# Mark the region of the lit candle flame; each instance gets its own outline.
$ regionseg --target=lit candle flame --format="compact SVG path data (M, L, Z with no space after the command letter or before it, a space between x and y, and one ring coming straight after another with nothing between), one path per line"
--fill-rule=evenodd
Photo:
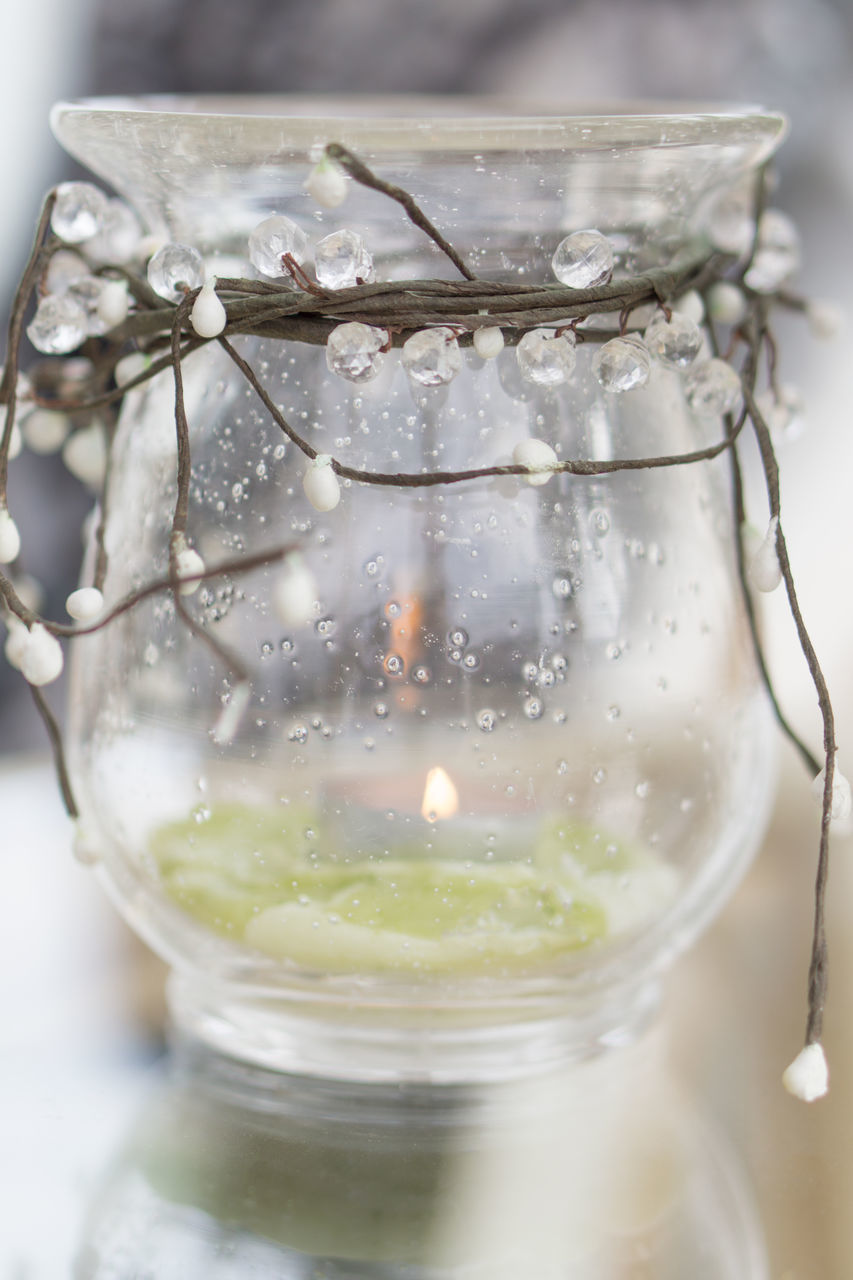
M457 812L459 801L457 789L446 771L440 767L430 769L427 775L421 811L424 818L431 823L441 818L449 818Z

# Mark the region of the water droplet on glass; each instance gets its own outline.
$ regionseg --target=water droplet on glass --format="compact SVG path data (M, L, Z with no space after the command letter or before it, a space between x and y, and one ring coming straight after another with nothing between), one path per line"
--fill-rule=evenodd
M299 722L293 724L288 731L288 740L296 743L303 744L308 741L309 733L308 725Z
M379 566L376 560L372 559L366 562L363 567L364 569L364 573L369 577L375 577L379 571Z
M412 675L414 681L420 684L428 684L431 678L431 672L429 668L423 665L419 665L414 668Z
M591 511L589 518L593 531L596 536L602 537L608 533L610 528L610 519L608 514L603 508L598 508Z
M650 785L647 780L641 780L635 787L635 794L639 799L646 799L649 793Z
M621 657L622 653L622 648L617 642L611 642L606 646L605 653L608 660L615 661Z
M611 704L606 711L606 718L611 721L617 720L621 714L621 710L619 706L615 704Z
M606 769L600 767L592 772L592 779L595 784L600 785L606 780Z
M318 620L315 624L315 630L317 634L325 638L331 637L336 632L336 622L334 618L330 617L326 617Z
M572 594L572 585L570 579L563 577L555 577L552 583L552 591L555 597L559 599L568 599Z
M403 658L399 654L391 652L386 655L383 666L386 673L392 676L400 676L404 674L405 668L405 663Z
M540 698L531 696L526 699L523 706L524 715L531 720L537 720L543 715L544 709L544 703Z
M469 638L467 631L460 627L452 629L448 633L448 642L452 647L463 648L468 644Z
M373 706L373 713L380 719L384 719L388 717L390 709L388 703L381 701L377 701Z
M485 733L490 733L497 727L498 715L491 709L485 708L477 712L476 719L479 729Z

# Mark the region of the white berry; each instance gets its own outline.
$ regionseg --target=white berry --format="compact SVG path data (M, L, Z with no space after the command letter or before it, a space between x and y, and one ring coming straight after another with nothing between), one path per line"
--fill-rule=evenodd
M313 167L304 184L304 189L322 208L331 209L339 207L344 201L347 195L347 180L341 167L328 158L323 158Z
M205 282L193 305L190 318L193 327L198 336L207 339L215 337L222 333L227 323L226 311L215 291L216 276L210 276Z
M15 560L20 552L21 540L18 527L6 508L0 506L0 564L8 564Z
M94 420L89 426L78 431L68 437L62 451L63 460L68 470L91 489L98 490L102 486L106 472L107 458L107 447L104 429L99 421Z
M298 553L293 553L287 556L272 587L271 596L273 609L280 622L285 626L301 626L309 621L313 613L314 603L317 598L317 587L313 576Z
M61 448L68 436L70 429L70 420L67 414L55 410L43 409L35 409L23 422L22 430L26 445L33 452L40 455L53 454Z
M313 507L320 512L329 512L340 503L341 494L339 482L332 468L332 458L328 455L317 455L310 465L303 478L303 486L306 497Z
M4 648L4 655L8 664L17 670L21 670L25 654L29 641L29 630L25 624L13 614L6 618L7 636Z
M757 590L767 593L775 591L783 579L777 549L778 516L770 520L764 539L748 565L747 572L748 579Z
M541 439L531 438L518 442L513 451L513 464L527 468L531 474L525 477L530 486L541 486L547 483L553 473L551 469L559 460L553 448Z
M853 795L851 795L851 784L845 776L835 767L833 775L830 818L832 823L843 827L848 823L853 812ZM825 768L815 778L812 784L812 792L817 804L822 806L825 781Z
M701 324L705 314L705 306L702 298L697 290L693 289L688 291L673 303L672 311L677 314L683 315L697 325Z
M785 1089L794 1097L805 1102L811 1102L827 1094L829 1081L828 1067L824 1051L820 1043L813 1043L802 1049L783 1074L782 1081Z
M844 327L845 315L843 308L837 303L828 299L815 299L807 304L806 314L810 329L814 337L823 340L830 340L836 337Z
M106 331L112 330L124 322L128 315L130 303L127 284L124 280L109 280L103 285L98 296L95 309L98 318Z
M114 371L114 375L117 386L122 387L146 371L151 362L150 357L141 352L132 352L117 361Z
M23 655L21 670L26 680L32 685L41 686L55 681L62 672L64 661L62 648L58 640L39 623L34 623L29 630L29 636Z
M718 281L709 288L707 298L708 313L711 319L726 325L739 325L747 315L747 305L745 296L739 286L729 281Z
M188 596L194 594L200 586L200 579L196 576L204 573L206 568L204 560L198 552L188 547L182 547L177 553L175 559L178 579L194 578L194 581L182 581L178 592L183 596Z
M502 331L497 325L475 329L473 336L473 347L480 358L487 360L497 357L504 348L505 343Z
M66 612L77 621L86 622L94 621L102 613L104 605L104 598L102 593L99 589L92 587L84 587L76 590L67 596L66 605Z

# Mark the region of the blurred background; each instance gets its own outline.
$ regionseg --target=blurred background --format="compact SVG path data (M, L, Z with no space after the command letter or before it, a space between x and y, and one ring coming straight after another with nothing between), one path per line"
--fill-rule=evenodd
M0 209L0 297L9 298L26 253L43 190L75 172L48 133L48 107L62 96L159 92L478 92L579 103L645 100L759 103L788 113L792 130L778 157L777 203L793 215L803 233L804 265L799 285L807 294L853 305L853 7L846 0L432 0L150 0L0 0L0 28L8 55L0 89L4 191ZM0 994L6 1014L0 1040L0 1131L12 1137L2 1148L22 1175L11 1245L0 1242L0 1276L53 1277L44 1241L34 1253L27 1243L62 1206L64 1226L55 1239L70 1239L85 1186L127 1118L141 1072L161 1046L160 976L70 856L68 833L43 767L44 741L26 689L0 663L0 800L9 818L0 841L9 926L0 933ZM791 1102L777 1082L801 1040L818 817L797 762L782 745L780 798L765 849L732 905L674 977L667 1009L673 1054L687 1082L729 1133L751 1177L768 1239L773 1280L843 1280L853 1274L853 1022L844 1016L853 1001L853 879L850 840L838 840L831 882L830 941L833 969L826 1042L834 1073L831 1097L811 1109ZM843 771L853 771L847 728L853 718L852 615L848 582L853 530L849 325L833 343L813 342L804 323L794 319L779 326L782 380L799 388L805 404L805 429L780 445L784 522L801 603L834 697ZM85 514L91 500L58 462L24 456L14 465L38 518L25 525L27 567L48 590L48 611L57 614L77 570L79 549L64 531ZM769 658L785 706L811 746L820 745L818 710L784 604L773 597L766 612ZM21 1093L40 1102L32 1115L9 1102ZM28 1190L37 1171L42 1199L35 1208ZM69 1182L75 1182L76 1210L67 1206Z

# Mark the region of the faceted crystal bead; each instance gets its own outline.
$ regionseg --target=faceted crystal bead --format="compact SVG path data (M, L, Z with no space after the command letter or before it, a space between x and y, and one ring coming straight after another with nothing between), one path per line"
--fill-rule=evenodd
M99 314L99 304L106 282L99 278L88 274L71 281L65 289L65 296L72 298L78 303L86 315L87 333L91 336L99 336L105 332L107 327Z
M108 198L102 190L92 184L84 182L68 182L58 185L56 199L51 216L51 226L56 235L68 243L81 243L91 238L101 229L107 214Z
M330 333L326 347L326 361L330 371L354 383L364 383L376 377L380 370L384 358L381 349L387 343L387 335L384 330L358 322L341 324Z
M59 249L52 255L44 278L44 284L47 293L57 294L64 292L73 281L80 278L91 274L86 261L77 253L71 250Z
M646 329L644 336L644 342L651 355L667 368L681 370L688 368L698 356L702 347L702 334L697 324L685 314L673 311L669 321L663 313L658 313Z
M329 289L343 289L372 281L374 277L373 260L360 235L353 231L344 229L326 236L315 245L314 254L315 275L319 286Z
M552 269L557 279L566 286L578 289L593 287L606 281L613 270L613 249L609 240L596 229L576 231L561 241L552 257Z
M89 261L96 265L107 263L124 265L140 254L140 245L142 238L142 230L134 212L123 200L115 198L108 201L102 229L86 245L86 255Z
M26 330L33 347L46 354L65 354L78 348L86 337L88 332L87 315L81 304L68 294L46 296L40 301L35 316Z
M754 222L752 208L752 198L750 192L741 188L723 194L715 204L711 212L708 224L708 236L716 249L742 257L749 252L754 238Z
M308 238L297 224L283 215L273 215L257 225L250 235L248 241L250 261L259 273L272 278L291 278L291 272L283 261L283 254L290 254L300 266L304 263L309 254Z
M450 382L461 369L462 357L453 329L441 326L416 332L403 344L401 356L403 366L414 383L427 387L439 386Z
M722 359L714 358L696 364L689 372L685 381L685 393L691 409L699 414L717 417L734 411L739 406L741 398L741 385L740 378L736 371Z
M600 347L593 359L593 370L599 382L604 389L610 392L620 393L641 387L648 381L651 365L649 353L644 344L638 337L614 338Z
M534 330L525 334L520 340L516 349L518 368L523 378L534 385L550 387L562 384L570 379L574 371L576 360L574 333L570 330L558 337L550 330Z
M204 264L201 254L195 249L187 245L176 243L168 243L160 248L150 259L147 271L148 282L156 293L167 300L176 303L182 300L185 288L191 290L201 287L204 277Z
M744 279L747 286L761 293L773 292L798 268L800 261L800 246L798 230L792 220L784 213L775 209L767 209L761 216L758 228L758 242L756 252Z

